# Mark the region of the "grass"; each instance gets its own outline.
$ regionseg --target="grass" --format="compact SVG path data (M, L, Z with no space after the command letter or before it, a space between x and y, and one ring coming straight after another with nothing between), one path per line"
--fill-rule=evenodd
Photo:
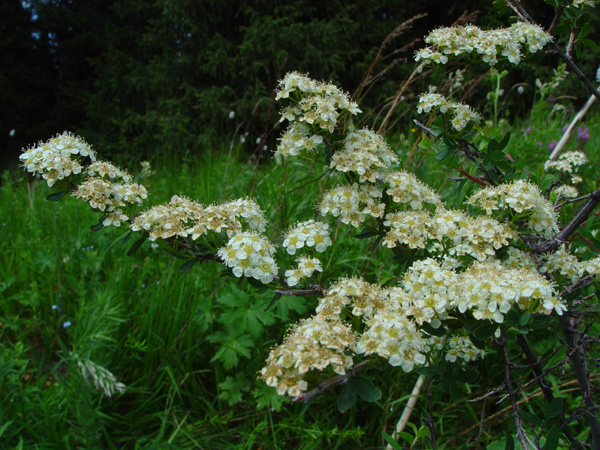
M71 197L54 204L43 200L50 190L17 169L4 174L0 191L0 340L0 397L0 447L4 449L191 449L313 449L384 448L381 431L392 432L417 378L416 373L405 374L382 363L368 369L366 374L384 393L376 403L360 402L344 414L337 412L336 403L341 387L327 391L308 406L280 399L256 377L270 347L280 341L288 324L311 313L317 298L281 298L273 309L264 312L273 294L250 287L247 282L222 276L222 267L211 261L183 275L178 271L182 262L146 244L133 256L125 256L135 238L127 240L128 230L115 228L89 231L99 217L85 205ZM267 232L274 241L294 221L315 218L314 200L331 180L318 177L320 168L292 160L283 166L247 164L235 150L224 159L206 151L200 160L182 162L167 158L153 164L155 172L143 181L152 194L152 205L166 201L174 194L183 194L207 204L253 194L267 212L272 225ZM492 443L514 427L504 404L465 402L502 383L498 367L491 357L476 364L479 380L455 388L432 384L436 431L440 448L473 448L482 414L488 418L480 434L481 443ZM325 285L341 273L348 275L368 274L386 281L400 276L389 252L370 249L371 241L353 239L354 230L340 229L321 281ZM512 132L511 154L526 157L531 164L523 169L538 176L547 153L537 143L557 140L562 123L548 123L540 116ZM390 138L403 148L403 164L416 171L420 179L439 189L446 200L457 203L474 188L464 182L457 193L444 167L434 165L418 153L414 136ZM86 358L107 369L129 387L107 399L82 377L77 358ZM588 122L591 138L587 145L590 160L598 161L600 122L597 115ZM557 341L544 330L532 336L551 349ZM412 420L420 426L419 417L426 415L426 402L420 400ZM584 173L590 186L595 186L594 165ZM535 401L526 404L530 414L541 414ZM533 387L522 394L534 400L540 393ZM568 381L549 377L558 386ZM526 125L536 130L526 135Z

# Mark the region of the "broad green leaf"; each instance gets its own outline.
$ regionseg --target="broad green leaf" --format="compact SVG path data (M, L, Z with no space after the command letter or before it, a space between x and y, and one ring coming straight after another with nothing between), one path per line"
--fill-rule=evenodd
M356 400L356 394L354 390L350 387L347 383L342 390L338 398L337 403L338 411L343 412L353 406Z
M493 336L495 332L499 325L500 324L494 323L485 323L477 327L473 332L473 336L477 339L484 341Z
M548 408L547 413L548 417L554 417L560 414L563 410L564 402L563 398L557 397L552 400L552 401Z
M362 377L351 377L348 382L348 384L352 390L356 392L364 401L370 402L374 402L380 399L382 394L380 389L374 386L374 385L369 379Z
M434 376L438 375L442 373L442 371L439 367L433 366L426 366L416 369L417 374L418 373L424 376Z
M67 193L63 191L59 191L61 192L56 192L48 195L47 197L46 195L46 200L52 202L56 202L62 199Z
M543 450L555 450L558 448L559 440L559 432L557 427L553 426L548 434L546 438L546 441L543 447Z
M530 413L526 411L521 411L520 414L523 419L527 422L537 426L543 425L543 423L544 423L540 417L533 413Z
M519 319L519 325L524 326L529 322L530 317L530 313L527 311L525 311L521 316Z

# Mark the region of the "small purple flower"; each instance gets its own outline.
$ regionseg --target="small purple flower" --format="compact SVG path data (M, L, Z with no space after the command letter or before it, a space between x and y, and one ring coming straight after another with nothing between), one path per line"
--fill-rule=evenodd
M565 133L567 131L568 127L568 125L565 125L562 130L562 133Z
M554 141L549 143L548 142L547 149L550 151L554 150L555 146L556 148L557 142Z
M530 135L529 134L531 131L531 127L527 127L525 130L526 135Z
M577 132L577 139L587 142L589 139L589 131L588 127L584 126L579 126Z
M64 327L62 328L66 328L65 329L71 326L71 322L67 321L65 322L64 322L62 326Z
M539 146L537 147L542 147L543 145L544 144L540 141L539 140L537 144Z

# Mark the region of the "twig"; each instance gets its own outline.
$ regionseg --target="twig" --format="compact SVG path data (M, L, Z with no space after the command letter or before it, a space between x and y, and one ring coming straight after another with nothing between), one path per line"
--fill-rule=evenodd
M537 253L548 253L556 251L562 243L566 242L569 237L575 232L582 223L586 221L589 216L600 202L600 188L590 194L590 200L579 211L576 216L572 219L570 223L565 226L562 231L557 234L554 238L544 242L533 250Z
M397 423L395 431L393 435L395 439L397 434L401 433L404 429L409 420L413 410L416 404L417 400L425 380L425 377L420 374L414 386L410 396L398 422ZM393 447L388 444L387 450L391 450Z
M565 316L560 316L559 321L568 346L575 350L571 357L572 366L577 378L580 391L584 401L586 411L586 415L590 429L590 433L592 441L592 448L596 449L600 449L600 425L597 413L595 413L596 407L594 398L591 392L589 381L589 373L585 353L581 347L580 340L576 328L576 323L573 318Z
M576 125L587 112L596 99L595 95L591 95L585 104L583 108L579 111L575 117L571 122L554 149L549 158L549 160L554 160L558 155L568 140L572 133Z
M364 370L368 364L373 360L369 359L365 359L365 360L349 369L344 375L340 375L327 379L311 390L304 394L298 396L291 400L294 402L302 402L306 404L314 397L320 394L332 386L339 384L346 383L350 377L356 375Z
M560 57L578 77L583 83L591 94L600 100L600 93L593 85L587 77L571 59L569 56L567 56L553 40L550 44L554 50ZM523 19L528 22L533 24L537 24L528 13L519 0L507 0L507 4Z
M297 290L275 290L273 294L278 294L284 296L299 296L318 295L322 294L325 290L322 286L312 285L311 289Z
M509 358L505 339L502 337L498 340L498 344L503 354L504 360L504 369L505 385L508 392L508 396L511 402L513 413L516 429L516 437L521 443L524 450L528 450L529 448L527 444L526 434L523 428L523 423L519 413L519 408L515 394L515 392L512 387L511 377L510 374L511 362Z

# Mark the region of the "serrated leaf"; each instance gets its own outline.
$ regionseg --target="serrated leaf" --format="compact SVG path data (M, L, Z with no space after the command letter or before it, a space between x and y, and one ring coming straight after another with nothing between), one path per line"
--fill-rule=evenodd
M239 334L245 333L249 333L253 339L258 339L264 332L265 326L272 325L275 321L275 316L273 312L265 310L270 301L265 297L251 297L245 292L235 286L231 286L232 291L217 298L217 302L226 306L226 311L219 316L218 322Z
M367 402L374 402L380 399L382 394L380 389L377 388L369 379L362 377L351 377L348 382L348 384L352 390L356 392L360 397L363 400Z
M557 397L552 400L552 401L547 411L547 415L551 418L556 416L560 414L563 410L564 401L563 398Z
M250 381L242 374L238 373L235 377L227 376L224 382L218 383L219 391L218 398L227 402L229 406L233 406L243 400L243 393L248 391L250 387Z
M350 388L350 387L347 383L342 390L338 398L337 403L338 410L342 413L353 406L356 400L356 394L354 390Z
M210 362L221 362L226 370L229 370L237 366L239 361L239 355L249 359L254 343L247 335L233 336L223 332L218 332L207 337L208 342L217 342L221 344Z
M553 426L548 434L546 438L546 441L543 447L543 450L555 450L558 448L559 440L559 432L557 427Z
M56 202L62 199L67 193L63 191L59 191L61 192L56 192L48 195L47 197L46 195L46 200L52 202Z

